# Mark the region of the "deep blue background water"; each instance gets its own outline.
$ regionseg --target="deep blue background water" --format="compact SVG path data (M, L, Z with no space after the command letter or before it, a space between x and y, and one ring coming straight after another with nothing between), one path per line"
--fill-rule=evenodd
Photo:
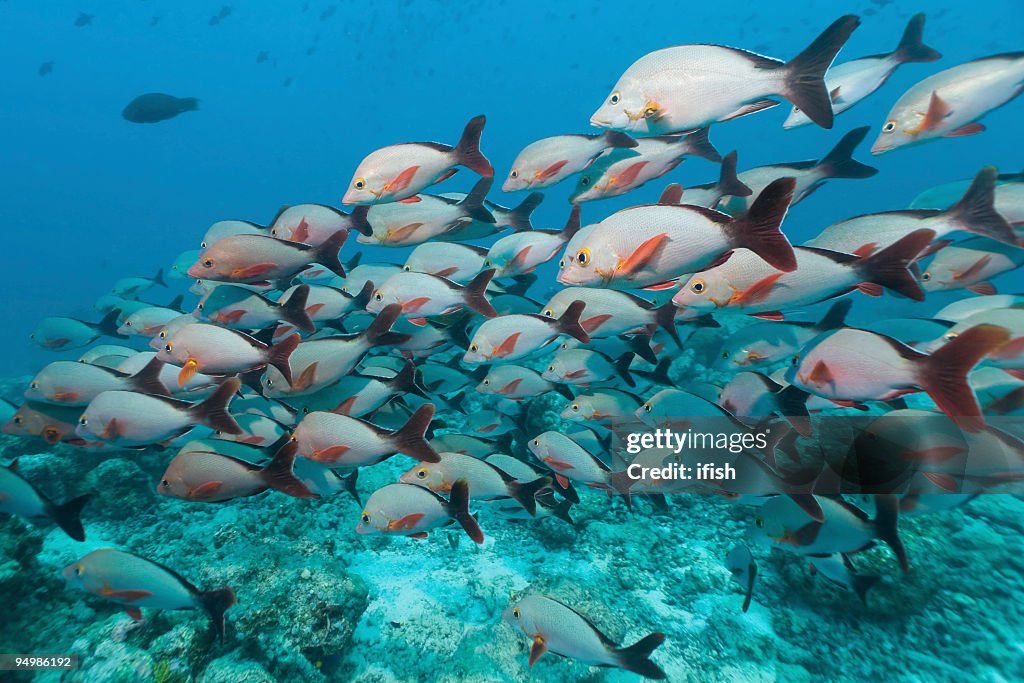
M423 139L455 143L467 118L482 112L489 116L482 146L502 179L519 148L541 136L588 131L588 119L625 67L649 50L686 42L714 42L752 49L783 59L791 58L842 12L860 13L863 22L838 60L893 50L911 13L928 11L925 41L944 54L939 63L904 65L880 92L837 119L835 130L781 128L788 106L718 126L711 137L722 153L738 148L741 166L819 157L846 131L861 124L873 127L860 158L882 169L872 180L832 183L794 210L784 227L795 243L809 238L830 222L858 213L904 207L917 192L935 184L970 176L984 163L1019 171L1022 100L987 117L988 133L939 142L870 160L866 150L892 102L910 85L931 73L972 58L1023 48L1024 3L1019 0L960 2L780 2L628 3L469 2L344 2L337 0L234 2L231 15L212 27L208 21L225 3L124 0L57 2L0 0L0 189L3 237L0 355L6 373L30 372L56 355L34 349L27 336L39 318L51 313L98 319L91 305L120 276L150 274L198 242L209 223L229 217L267 223L282 203L321 202L337 205L355 166L366 153L384 144ZM124 122L119 113L129 100L149 90L198 97L202 110L156 125L145 126ZM714 180L718 168L697 158L637 193L584 207L584 221L594 222L617 208L654 198L669 180L692 184ZM555 188L539 211L539 228L564 222L570 183ZM442 189L466 191L476 178L464 171ZM96 15L90 26L73 26L80 10ZM52 59L54 72L42 78L38 67ZM492 198L505 203L521 200L495 191ZM401 262L408 250L388 251L387 255ZM151 298L166 302L170 294L158 292Z

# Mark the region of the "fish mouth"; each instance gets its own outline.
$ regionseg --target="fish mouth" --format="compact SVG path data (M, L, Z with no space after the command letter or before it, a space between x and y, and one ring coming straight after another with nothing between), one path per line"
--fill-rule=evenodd
M877 142L871 147L870 151L873 156L879 156L891 150L892 146L881 144Z
M611 126L611 122L600 118L599 119L596 115L591 117L589 122L592 127L607 128Z

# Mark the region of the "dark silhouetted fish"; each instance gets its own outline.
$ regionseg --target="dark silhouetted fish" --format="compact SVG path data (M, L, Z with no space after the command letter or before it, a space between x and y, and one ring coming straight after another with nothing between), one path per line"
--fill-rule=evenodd
M199 101L195 98L180 98L161 93L149 93L139 96L132 100L124 109L122 113L123 118L134 123L154 123L170 119L182 113L199 109Z
M92 24L93 19L94 15L83 13L85 12L80 12L74 23L74 27L84 27Z
M262 63L267 61L269 54L267 51L260 51L256 58L256 63Z
M54 61L49 61L41 64L38 70L38 74L41 76L45 76L49 74L53 71Z

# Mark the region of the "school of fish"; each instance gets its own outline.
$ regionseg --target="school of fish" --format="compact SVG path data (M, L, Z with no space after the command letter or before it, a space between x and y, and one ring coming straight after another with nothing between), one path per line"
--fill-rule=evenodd
M640 514L674 494L707 493L749 510L750 531L723 560L743 592L744 612L753 599L758 568L746 543L766 543L808 561L819 575L865 599L878 577L857 573L852 557L881 542L903 572L913 563L899 534L899 517L962 505L980 493L1012 485L1024 476L1024 440L991 420L1024 412L1024 294L998 295L989 280L1024 265L1024 177L983 167L971 178L923 191L912 207L846 218L793 245L784 230L787 214L830 179L864 179L880 171L852 157L871 127L847 129L821 157L738 170L738 152L719 155L708 132L786 101L793 106L784 128L813 124L826 129L905 64L934 62L942 56L923 40L925 16L913 16L893 52L833 64L861 20L843 15L787 61L719 45L684 45L650 52L630 64L589 119L598 133L557 135L528 143L506 168L500 189L526 195L510 209L488 199L497 171L480 147L486 117L469 120L455 144L409 141L368 152L338 197L347 210L319 204L288 205L265 226L235 219L216 222L163 275L123 278L97 303L99 322L52 316L40 321L31 339L45 350L72 353L41 368L4 424L3 432L101 452L160 447L168 464L153 493L192 505L280 495L317 500L345 491L357 501L347 532L424 539L448 525L483 545L489 524L550 517L572 525L571 509L585 495L606 496ZM984 131L983 117L1024 90L1024 51L986 56L929 74L896 100L870 148L873 155ZM190 584L195 568L169 568L123 550L101 548L63 569L68 585L119 604L137 620L143 609L204 609L222 641L234 590ZM612 641L582 613L552 597L532 593L515 599L502 616L529 644L529 665L548 652L596 666L623 668L657 680L666 676L651 654L672 634L652 633L630 646ZM0 468L0 512L59 527L78 542L88 535L88 495L58 504L20 474L16 462ZM708 428L743 446L717 453L739 472L737 479L667 480L656 473L709 459L708 451L658 445L627 449L630 433ZM691 155L721 165L718 180L701 186L668 185L658 202L602 214L598 199L624 195L667 174ZM933 314L850 327L846 315L882 296L923 303L933 291L961 290L964 298ZM721 347L706 365L724 379L712 385L677 376L671 367L693 335L710 335ZM546 189L562 182L576 183L563 226L540 229L530 220ZM829 418L850 414L859 428L831 449L862 467L836 474L819 444L836 437ZM398 456L408 471L376 491L359 490L358 472ZM568 428L531 434L527 408L539 400L555 402ZM195 304L148 302L175 281L186 281ZM358 244L395 248L388 262L364 262ZM440 191L456 173L474 176L469 193ZM806 320L802 309L826 301L829 308L820 319ZM437 415L459 415L460 431L439 425Z

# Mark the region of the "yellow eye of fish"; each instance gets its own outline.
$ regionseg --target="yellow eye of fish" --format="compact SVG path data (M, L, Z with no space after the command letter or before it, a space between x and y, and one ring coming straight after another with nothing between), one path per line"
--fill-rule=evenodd
M84 566L81 564L77 564L74 571L77 576L81 576L84 572Z
M411 267L407 264L403 266L403 270L406 272L410 272L411 271Z
M884 124L882 129L883 133L892 133L896 128L896 121L890 120Z
M565 265L565 263L564 258L563 258L559 260L559 269L564 269Z
M549 308L547 308L543 311L543 315L547 316L548 317L553 317L553 309Z
M589 248L584 247L577 252L576 256L576 260L580 265L585 266L590 262L591 258L591 253Z
M382 301L383 297L381 292L378 290L374 295L374 299L379 302L380 301Z
M207 268L212 268L214 263L212 259L208 258L207 258L202 261L202 265Z
M38 382L34 381L30 384L30 387L33 389L38 389Z
M469 351L476 353L479 349L477 344L476 343L472 343L469 347Z
M79 424L82 426L87 426L88 422L87 418L83 417L82 416L79 420Z
M365 511L361 513L361 521L365 524L369 524L370 520L370 516L368 512Z
M609 103L613 105L617 105L621 100L621 96L619 92L615 90L611 95L609 99Z
M943 337L946 342L951 341L959 336L959 332L949 332Z
M651 413L652 411L652 406L649 402L644 404L644 409L647 413Z
M700 294L704 292L706 288L705 282L701 279L696 279L691 284L691 290L695 293Z
M365 188L366 184L366 180L362 178L358 178L354 181L353 185L357 190L361 190Z
M203 302L198 304L198 309L201 310L203 310L204 306Z
M492 263L490 259L486 259L483 263L483 267L486 269L490 268L492 265Z
M579 412L580 408L579 404L575 403L574 403L570 405L572 412Z
M423 479L426 478L427 474L428 474L426 468L422 468L417 471L416 475L419 479Z
M167 342L165 345L165 351L168 352L172 352L173 348L173 344L171 342Z
M521 612L519 608L514 608L512 611L513 617L517 620L521 618Z
M931 279L931 275L930 272L925 271L927 272L922 273L921 279L923 282L927 282Z
M513 169L510 174L510 177L514 179L514 178L518 178L518 176L519 174L517 170Z

